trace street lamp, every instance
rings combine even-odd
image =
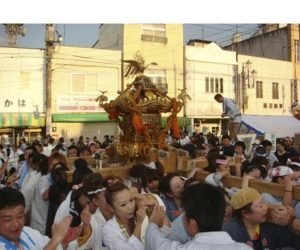
[[[16,47],[17,43],[17,36],[20,35],[24,37],[26,34],[26,27],[25,29],[24,24],[3,24],[5,27],[5,33],[7,34],[8,38],[8,46],[11,47]]]
[[[255,86],[255,80],[257,76],[257,71],[254,69],[252,69],[252,62],[249,60],[246,61],[246,62],[242,64],[242,71],[240,75],[241,76],[242,88],[242,105],[243,115],[245,111],[245,103],[249,101],[247,100],[246,102],[247,92],[247,88],[254,88]],[[250,84],[250,80],[252,77],[252,84]],[[247,79],[247,83],[246,81]]]
[[[52,119],[52,105],[51,101],[52,97],[52,72],[53,74],[52,67],[52,57],[54,53],[54,45],[55,43],[59,43],[59,45],[62,41],[62,37],[57,31],[54,24],[46,24],[46,32],[45,36],[46,50],[46,66],[47,70],[46,81],[46,135],[51,133]]]
[[[254,88],[255,84],[255,80],[257,75],[257,71],[255,69],[251,70],[252,68],[252,62],[249,60],[247,60],[242,66],[242,71],[243,83],[246,84],[245,81],[246,79],[247,81],[247,87],[250,88]],[[252,78],[252,85],[250,85],[250,78]]]

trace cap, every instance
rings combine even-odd
[[[286,166],[279,166],[277,167],[272,169],[270,175],[271,178],[281,176],[285,176],[290,175],[294,173],[292,169]]]
[[[252,188],[243,188],[241,189],[233,195],[230,202],[234,210],[239,209],[251,203],[256,200],[261,199],[261,196],[258,191]]]

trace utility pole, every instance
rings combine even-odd
[[[52,59],[54,52],[54,48],[55,48],[54,44],[62,42],[62,38],[58,33],[56,30],[55,26],[52,24],[46,24],[46,32],[45,36],[46,50],[46,135],[51,134],[52,130]],[[56,39],[56,34],[58,34],[58,39]]]
[[[245,79],[245,75],[244,62],[242,65],[242,74],[241,72],[242,80],[242,112],[244,115],[245,111],[245,94],[246,90],[245,85],[246,87]]]

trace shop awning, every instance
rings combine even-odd
[[[45,118],[41,116],[37,117],[32,113],[23,113],[19,112],[21,113],[0,113],[0,128],[11,127],[41,127],[45,126]]]
[[[52,117],[52,121],[55,122],[71,122],[75,123],[88,122],[106,122],[110,121],[107,113],[86,113],[82,114],[74,113],[70,113],[66,114],[53,114]]]
[[[296,119],[292,116],[277,116],[257,115],[243,115],[242,120],[242,125],[245,125],[248,129],[253,131],[257,134],[259,135],[263,135],[265,133],[275,133],[278,138],[288,136],[294,136],[295,133],[300,133],[300,121]]]

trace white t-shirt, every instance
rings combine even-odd
[[[49,204],[49,201],[44,201],[42,197],[43,193],[50,187],[50,183],[49,176],[47,175],[43,175],[39,180],[37,184],[34,199],[32,203],[31,214],[31,219],[30,226],[34,229],[38,230],[41,234],[45,233],[47,217]]]
[[[72,191],[70,191],[67,196],[65,200],[61,203],[57,211],[54,219],[54,223],[58,223],[62,221],[65,217],[70,215],[69,210],[70,212],[70,204]]]
[[[30,169],[28,175],[24,178],[26,178],[24,182],[26,183],[22,186],[21,191],[24,196],[26,205],[25,208],[25,212],[26,212],[30,211],[35,195],[37,185],[39,180],[41,176],[41,173],[34,170]]]

